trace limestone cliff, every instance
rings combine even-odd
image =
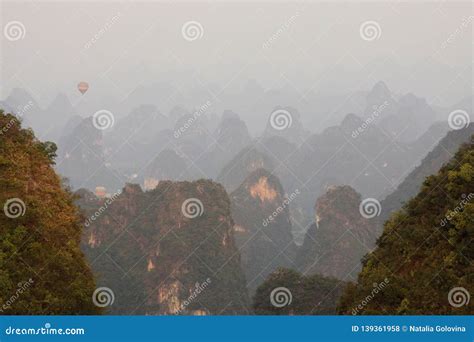
[[[263,169],[258,169],[248,176],[238,189],[231,194],[232,214],[235,221],[234,232],[237,244],[242,256],[242,266],[246,275],[249,289],[253,291],[266,277],[270,273],[278,267],[292,267],[296,248],[291,232],[291,226],[289,209],[291,202],[300,192],[296,189],[292,194],[285,194],[278,178]]]
[[[83,248],[98,278],[99,283],[112,289],[115,293],[115,303],[109,308],[111,313],[163,315],[183,314],[187,315],[220,314],[246,314],[249,304],[244,275],[240,267],[240,256],[234,242],[232,229],[234,225],[230,212],[230,203],[223,186],[206,180],[192,182],[181,182],[161,181],[153,191],[143,192],[138,185],[127,185],[121,194],[114,198],[100,200],[83,191],[79,204],[84,210],[86,225],[83,240]]]

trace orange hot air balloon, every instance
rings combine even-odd
[[[83,95],[86,91],[87,93],[88,87],[89,89],[89,84],[86,82],[80,82],[78,85],[78,89]]]

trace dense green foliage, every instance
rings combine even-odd
[[[21,129],[21,124],[14,116],[0,111],[0,202],[1,206],[0,219],[0,314],[96,314],[101,311],[92,302],[92,294],[95,288],[93,278],[80,249],[81,227],[78,213],[73,204],[71,194],[62,189],[60,179],[55,173],[52,167],[56,150],[55,144],[38,142],[31,130]],[[13,198],[18,205],[15,209],[7,205]]]
[[[270,275],[265,282],[258,287],[254,299],[254,310],[256,314],[267,315],[320,315],[335,314],[337,300],[339,297],[346,283],[333,278],[328,278],[318,275],[304,276],[295,271],[281,268]],[[279,307],[272,304],[272,298],[275,303],[283,306]],[[279,291],[282,296],[280,299],[277,298]],[[284,291],[288,292],[284,298]],[[278,288],[285,288],[283,291]],[[287,303],[289,305],[282,305]]]
[[[474,314],[474,304],[472,300],[459,307],[451,305],[448,299],[449,291],[456,287],[462,287],[472,296],[474,292],[474,246],[473,242],[474,232],[474,142],[471,137],[471,142],[461,147],[454,157],[434,175],[427,178],[417,196],[410,200],[403,209],[396,213],[386,222],[383,234],[377,241],[377,248],[364,259],[364,267],[358,278],[357,284],[350,284],[342,297],[339,312],[347,315],[361,303],[366,302],[357,313],[366,314]],[[388,285],[368,302],[366,298],[371,292],[375,283],[379,283],[384,279],[388,279]]]

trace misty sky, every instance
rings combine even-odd
[[[28,90],[42,106],[46,106],[60,92],[65,93],[75,105],[82,101],[124,101],[137,87],[159,82],[171,82],[182,94],[197,89],[211,93],[219,99],[221,95],[240,91],[249,79],[254,79],[266,89],[291,89],[303,100],[309,91],[322,96],[370,89],[378,80],[384,80],[395,93],[413,92],[436,105],[451,105],[472,93],[472,6],[471,2],[455,3],[340,2],[336,3],[314,2],[299,3],[287,2],[240,3],[236,2],[132,2],[88,1],[84,2],[2,1],[2,29],[9,21],[20,21],[25,27],[25,38],[11,42],[1,35],[1,99],[6,99],[12,88],[20,87]],[[191,42],[183,38],[182,27],[187,21],[197,21],[203,26],[202,37]],[[367,21],[376,21],[380,26],[380,38],[370,41],[361,38],[360,25]],[[87,97],[82,97],[76,88],[79,81],[88,81],[91,87]],[[171,102],[168,107],[179,104]]]

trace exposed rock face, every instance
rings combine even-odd
[[[293,262],[295,251],[295,246],[291,232],[291,227],[289,207],[291,202],[299,193],[298,189],[287,197],[277,178],[264,169],[255,170],[230,196],[232,213],[235,222],[234,231],[236,242],[242,256],[242,265],[246,275],[249,289],[253,291],[259,284],[263,282],[267,275],[279,267],[289,267],[294,266]]]
[[[312,222],[314,199],[324,194],[325,188],[331,185],[349,185],[365,197],[382,198],[393,191],[401,181],[404,175],[415,167],[421,159],[444,134],[444,130],[436,126],[430,128],[427,135],[410,144],[402,143],[394,143],[387,133],[371,120],[361,118],[353,114],[348,114],[338,126],[329,127],[319,134],[314,134],[299,148],[291,148],[280,141],[280,149],[270,149],[266,140],[262,145],[266,146],[264,151],[277,160],[275,168],[271,170],[279,177],[285,189],[290,189],[302,183],[306,185],[301,188],[301,195],[295,201],[293,208],[300,208],[302,213],[299,226],[306,227]],[[385,108],[377,108],[378,118],[383,118],[385,114]]]
[[[86,227],[83,238],[83,248],[97,275],[99,283],[112,289],[115,293],[115,304],[110,308],[111,313],[163,315],[182,314],[188,315],[217,314],[245,314],[250,306],[245,283],[245,278],[240,265],[240,256],[234,242],[232,229],[234,225],[230,212],[230,202],[223,187],[210,181],[201,180],[194,182],[179,182],[161,181],[153,191],[143,192],[138,185],[127,185],[121,194],[113,200],[99,200],[83,190],[79,204],[84,211],[86,219]],[[89,218],[97,216],[94,220]]]
[[[365,258],[363,268],[357,279],[357,283],[348,285],[341,299],[339,312],[345,314],[399,314],[412,315],[435,314],[472,315],[474,311],[474,302],[468,298],[474,291],[474,265],[472,261],[474,257],[474,184],[474,136],[470,142],[462,146],[453,158],[441,168],[437,174],[426,178],[419,193],[385,223],[383,233],[377,241],[377,248]],[[373,294],[374,284],[387,284],[375,295]],[[365,300],[370,295],[372,300]]]
[[[304,276],[295,271],[287,269],[279,269],[269,275],[265,282],[259,286],[256,292],[253,305],[255,314],[262,315],[332,315],[336,313],[336,309],[337,301],[341,294],[346,284],[342,281],[332,278],[328,278],[318,275]]]
[[[361,267],[360,261],[373,247],[379,234],[375,220],[364,218],[359,211],[359,206],[362,200],[360,195],[349,186],[329,187],[326,193],[317,200],[315,207],[316,216],[315,223],[309,228],[303,244],[299,250],[297,259],[300,270],[305,274],[319,274],[340,279],[354,279]]]
[[[224,166],[217,179],[219,183],[223,184],[227,191],[231,192],[238,188],[248,176],[253,172],[259,169],[273,170],[274,166],[272,159],[265,154],[259,151],[254,147],[246,147],[239,153],[228,163]]]

